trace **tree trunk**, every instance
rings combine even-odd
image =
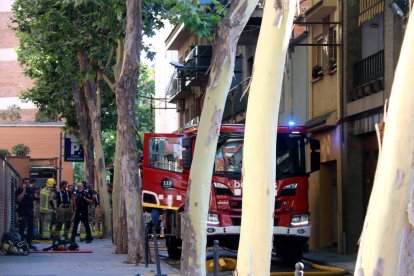
[[[120,254],[126,254],[128,251],[128,241],[126,217],[125,204],[125,200],[123,191],[123,187],[120,180],[121,176],[120,159],[120,140],[118,135],[119,131],[117,129],[116,141],[116,145],[114,163],[114,167],[113,190],[112,195],[113,209],[114,235],[115,253]],[[122,40],[118,40],[118,44],[116,52],[116,63],[113,69],[115,80],[116,83],[119,79],[121,72],[123,60],[123,52],[124,46]]]
[[[120,141],[117,134],[116,143],[114,163],[114,170],[113,185],[112,198],[113,220],[113,230],[114,234],[115,254],[126,254],[128,249],[127,229],[126,224],[125,208],[125,204],[123,192],[123,187],[120,181]]]
[[[88,114],[86,100],[84,97],[83,93],[79,93],[78,86],[76,81],[72,81],[72,93],[74,98],[77,120],[79,127],[79,136],[84,149],[84,157],[85,171],[84,179],[89,183],[94,184],[94,169],[95,171],[93,150],[94,148],[93,143],[93,139],[90,133],[90,123],[89,119],[87,115]]]
[[[98,80],[98,87],[93,79],[87,79],[83,85],[88,106],[89,116],[91,122],[92,138],[93,136],[95,159],[95,177],[96,185],[100,198],[100,202],[103,213],[103,237],[111,237],[112,233],[111,212],[109,200],[109,194],[107,189],[105,164],[102,144],[101,129],[101,100],[102,96],[101,93],[100,80]],[[78,61],[82,72],[87,75],[89,72],[87,61],[83,52],[79,51],[78,54]]]
[[[116,83],[116,99],[118,115],[118,119],[117,136],[120,141],[120,149],[121,181],[123,188],[125,202],[128,236],[128,250],[127,263],[140,263],[144,256],[144,226],[142,210],[141,189],[141,184],[138,166],[138,154],[136,136],[136,128],[135,113],[136,109],[135,102],[139,72],[140,58],[139,56],[142,38],[141,4],[141,0],[127,0],[127,17],[124,55],[121,73],[119,79]]]
[[[389,103],[381,152],[377,167],[374,184],[364,224],[355,271],[355,275],[414,275],[414,153],[414,134],[412,130],[414,126],[414,94],[412,90],[414,86],[414,62],[414,52],[413,48],[414,42],[414,17],[410,16],[396,71]]]
[[[222,20],[218,27],[213,45],[213,52],[210,76],[200,121],[192,164],[189,179],[189,189],[183,221],[183,248],[181,262],[181,275],[206,275],[206,224],[208,212],[212,173],[215,153],[225,103],[233,76],[237,42],[240,35],[257,4],[258,0],[244,1],[233,1],[228,14]]]
[[[266,1],[256,52],[254,70],[247,109],[243,159],[243,202],[241,230],[241,234],[238,252],[237,275],[269,275],[270,269],[273,229],[273,218],[275,198],[276,160],[276,130],[277,126],[285,60],[293,23],[296,1],[286,0]]]

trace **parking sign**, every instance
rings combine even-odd
[[[80,145],[75,137],[69,134],[65,134],[64,143],[64,161],[69,162],[84,162],[84,151],[81,145]]]

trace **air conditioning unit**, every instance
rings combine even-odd
[[[176,111],[179,112],[184,112],[185,110],[185,100],[183,99],[179,99],[176,103]]]

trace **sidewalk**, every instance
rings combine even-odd
[[[142,264],[137,266],[123,263],[126,259],[126,255],[120,254],[113,254],[114,248],[110,240],[95,240],[90,244],[86,244],[82,242],[78,243],[81,250],[93,250],[93,253],[32,253],[27,256],[6,256],[0,255],[0,276],[34,276],[77,275],[100,275],[104,276],[108,275],[152,275],[157,274],[157,269],[155,264],[149,264],[147,268]],[[334,267],[343,268],[351,274],[353,274],[356,260],[356,255],[341,255],[331,251],[325,250],[311,250],[303,255],[303,260],[318,264]],[[161,260],[161,273],[178,275],[179,271],[177,263],[162,257]],[[160,255],[165,257],[166,253],[162,244],[160,247]],[[35,244],[40,250],[50,245],[48,244]],[[232,275],[232,271],[220,272],[220,275]],[[283,267],[279,271],[294,271],[289,268]],[[207,274],[212,276],[212,273]]]
[[[357,256],[356,254],[348,255],[343,255],[327,250],[308,250],[310,251],[303,254],[303,260],[304,260],[318,264],[345,269],[349,273],[353,275],[355,267]]]
[[[152,275],[157,274],[157,269],[155,264],[151,264],[147,267],[142,264],[137,266],[123,263],[126,259],[126,255],[120,254],[113,254],[114,248],[110,240],[94,240],[91,244],[86,244],[83,242],[78,243],[81,250],[93,250],[93,253],[32,253],[27,256],[6,256],[0,255],[0,276],[27,276],[40,275],[45,276],[66,275],[70,276],[93,275],[98,275],[102,276],[111,275],[134,275],[141,274],[145,275],[149,274]],[[179,270],[161,261],[161,270],[162,274],[178,274]],[[35,244],[39,250],[49,246],[49,244]]]

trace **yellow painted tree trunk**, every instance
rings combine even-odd
[[[222,20],[216,32],[213,44],[213,52],[211,68],[207,90],[199,125],[194,155],[189,178],[189,189],[183,223],[183,244],[181,268],[181,275],[206,275],[206,241],[207,219],[214,157],[226,98],[232,81],[237,43],[240,35],[257,4],[258,0],[233,1],[228,13]]]
[[[355,275],[396,275],[400,276],[414,275],[414,131],[414,95],[413,91],[414,83],[414,47],[414,18],[410,16],[396,71],[389,104],[381,152],[377,167],[374,184],[363,229],[355,271]]]
[[[253,76],[249,94],[249,98],[246,117],[243,160],[243,195],[241,233],[238,255],[236,275],[270,275],[270,269],[273,229],[273,218],[275,198],[276,160],[276,128],[278,120],[279,107],[284,67],[289,40],[292,30],[296,1],[288,0],[274,0],[265,2],[264,13],[256,51]]]

